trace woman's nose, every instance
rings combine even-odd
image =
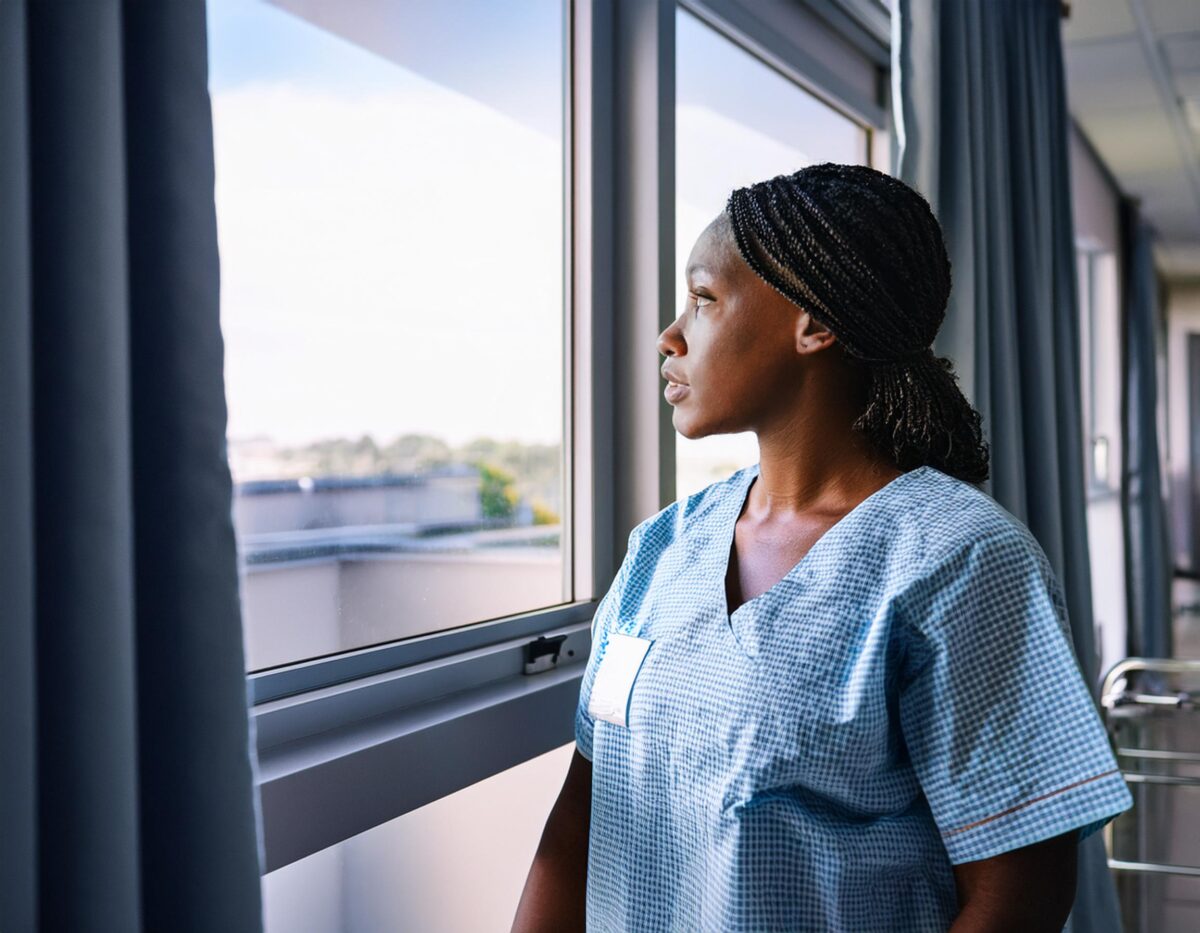
[[[682,332],[679,326],[679,319],[677,319],[660,333],[657,339],[656,345],[659,353],[664,356],[671,356],[680,355],[685,351],[685,347]]]

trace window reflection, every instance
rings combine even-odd
[[[684,271],[689,252],[703,229],[724,207],[731,189],[824,161],[860,164],[867,163],[867,132],[686,11],[676,9],[676,294],[680,309],[687,293]],[[755,435],[746,433],[690,440],[676,434],[677,496],[684,497],[759,459]]]

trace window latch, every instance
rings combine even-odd
[[[524,674],[533,674],[556,668],[562,646],[567,637],[565,634],[548,637],[540,635],[536,640],[525,645],[524,652]]]

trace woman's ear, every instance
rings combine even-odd
[[[832,345],[836,342],[836,337],[831,331],[813,318],[810,312],[802,311],[796,320],[795,343],[797,351],[801,353],[810,353],[825,349]]]

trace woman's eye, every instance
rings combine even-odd
[[[696,303],[697,312],[711,303],[711,299],[698,295],[692,295]]]

